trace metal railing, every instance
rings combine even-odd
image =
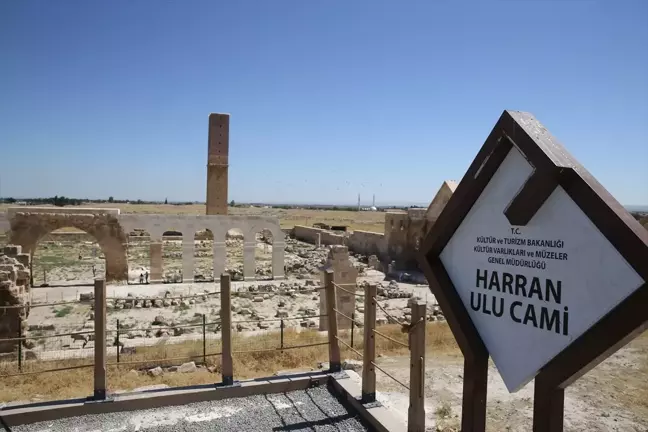
[[[201,314],[197,323],[178,325],[162,325],[151,328],[126,328],[118,321],[114,329],[106,328],[106,296],[105,281],[96,279],[94,297],[94,330],[69,332],[57,334],[23,337],[21,328],[17,338],[0,339],[0,343],[16,344],[18,352],[18,372],[13,374],[0,374],[0,378],[21,375],[44,373],[94,367],[95,399],[102,400],[106,393],[106,368],[130,365],[159,365],[174,361],[200,359],[205,363],[209,357],[221,356],[222,385],[232,385],[234,378],[232,356],[268,352],[277,352],[328,345],[330,372],[342,371],[340,344],[362,360],[362,401],[368,403],[376,401],[376,369],[409,391],[410,401],[408,424],[409,430],[423,430],[425,418],[423,403],[424,397],[424,385],[426,304],[420,300],[409,303],[412,309],[412,324],[403,323],[378,304],[376,284],[369,284],[363,293],[354,292],[335,283],[332,270],[326,270],[324,287],[314,287],[313,291],[324,290],[326,302],[326,314],[240,320],[232,321],[231,299],[232,295],[230,276],[223,273],[220,282],[220,291],[208,295],[220,294],[220,318],[209,322],[205,314]],[[67,338],[91,341],[90,335],[94,335],[94,355],[92,364],[72,364],[65,367],[25,371],[22,359],[23,344],[29,340],[46,340],[52,338]],[[154,346],[129,347],[130,355],[126,352],[122,343],[124,332],[140,331],[175,331],[188,328],[200,328],[201,332],[184,355],[177,355],[184,348],[176,344],[166,344],[168,338],[161,338]],[[405,384],[376,362],[376,336],[410,350],[410,385]],[[237,324],[279,322],[278,340],[269,339],[268,346],[259,347],[255,346],[250,349],[233,349],[232,325]],[[285,343],[286,321],[318,319],[327,318],[328,337],[326,341],[316,340],[294,345]],[[377,308],[381,310],[390,321],[399,324],[408,337],[408,344],[376,329],[376,318]],[[337,289],[357,297],[364,297],[364,324],[356,321],[355,312],[348,312],[348,303],[337,305]],[[342,338],[338,328],[338,318],[351,322],[351,339],[349,344]],[[356,326],[365,328],[362,352],[354,347],[354,330]],[[114,335],[112,344],[116,347],[113,361],[107,361],[107,335]],[[209,350],[208,341],[219,339],[214,335],[220,331],[220,347]],[[42,306],[56,306],[82,302],[77,301],[47,304]],[[167,347],[172,347],[172,356],[167,355]],[[253,295],[262,295],[266,292],[248,292]],[[119,300],[136,300],[128,296]],[[209,293],[203,293],[192,297],[202,297]],[[237,344],[246,338],[237,338]],[[266,293],[279,294],[273,290]],[[356,310],[354,299],[352,311]],[[161,349],[165,355],[159,355]]]
[[[6,361],[0,360],[0,378],[87,368],[97,365],[97,369],[101,369],[101,362],[109,367],[137,365],[158,366],[175,361],[201,360],[205,365],[209,357],[222,356],[224,382],[233,380],[231,360],[233,355],[272,351],[281,353],[290,350],[328,345],[328,341],[315,340],[297,344],[286,343],[286,322],[324,318],[327,314],[288,316],[265,319],[248,319],[232,321],[231,296],[238,294],[231,290],[230,275],[222,275],[221,280],[221,291],[182,296],[170,296],[151,298],[121,297],[106,297],[105,281],[99,280],[95,281],[94,299],[81,302],[77,300],[53,303],[7,306],[3,308],[18,308],[90,304],[96,306],[94,314],[94,330],[70,331],[45,335],[23,336],[22,319],[17,316],[18,324],[17,337],[0,339],[0,343],[15,344],[14,355],[4,354]],[[148,328],[135,328],[125,325],[117,318],[114,328],[106,328],[106,301],[129,301],[187,299],[220,294],[221,304],[220,318],[208,322],[206,314],[200,314],[199,322],[179,325],[161,325]],[[268,347],[245,349],[232,349],[232,325],[248,323],[268,323],[279,322],[279,331],[267,330],[268,334],[277,333],[276,343],[271,341]],[[59,339],[60,346],[55,349],[38,351],[39,360],[28,360],[29,366],[46,365],[56,365],[54,361],[43,361],[42,356],[50,357],[53,353],[61,357],[54,360],[60,365],[62,360],[72,364],[61,367],[54,367],[32,370],[25,370],[25,346],[31,341]],[[130,345],[126,340],[131,338],[130,332],[166,332],[152,344]],[[280,295],[289,293],[278,291],[246,291],[253,295],[273,294]],[[63,350],[77,340],[84,342],[80,350]],[[93,363],[78,365],[79,357],[92,358]],[[325,287],[314,287],[299,293],[320,291]],[[185,334],[186,329],[200,329],[199,332]],[[174,335],[180,331],[183,340],[178,341]],[[103,351],[103,360],[98,358],[97,350]],[[86,347],[91,342],[94,355]],[[172,335],[175,340],[170,344],[167,337]],[[106,362],[107,353],[110,357]]]

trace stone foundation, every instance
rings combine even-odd
[[[22,253],[22,247],[13,245],[5,246],[0,255],[0,306],[28,306],[23,308],[0,309],[0,339],[16,338],[26,336],[27,318],[29,311],[30,254]],[[0,342],[0,353],[14,352],[19,344],[16,340],[7,342]]]

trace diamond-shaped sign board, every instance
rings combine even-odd
[[[505,112],[423,244],[421,260],[432,289],[439,299],[455,335],[473,327],[461,319],[469,320],[492,358],[509,391],[515,392],[535,377],[546,365],[581,339],[581,344],[590,343],[582,337],[605,317],[640,291],[646,292],[648,257],[648,234],[565,150],[529,113]],[[648,322],[648,303],[644,315],[634,317],[637,329]],[[584,350],[601,354],[618,341],[604,341],[610,346]],[[608,323],[615,327],[616,317]]]

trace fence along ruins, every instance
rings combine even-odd
[[[223,384],[232,384],[231,355],[247,352],[231,350],[231,328],[252,321],[267,330],[269,321],[280,321],[280,351],[327,344],[332,373],[340,368],[340,344],[347,345],[338,332],[351,327],[357,300],[364,295],[364,352],[349,348],[364,361],[362,400],[375,401],[375,343],[375,336],[390,338],[376,329],[378,307],[408,335],[410,343],[398,342],[411,349],[411,385],[400,384],[410,391],[410,430],[424,430],[425,302],[410,301],[411,322],[395,320],[378,302],[376,285],[365,285],[364,293],[355,290],[358,271],[348,255],[352,247],[375,252],[370,266],[384,268],[379,259],[397,257],[404,266],[418,253],[419,265],[423,268],[466,358],[465,386],[462,423],[465,430],[484,430],[487,356],[492,355],[510,391],[515,391],[536,377],[534,430],[561,431],[563,388],[595,364],[614,342],[629,340],[647,321],[646,312],[635,305],[646,304],[646,271],[640,265],[647,258],[646,233],[628,222],[620,206],[570,157],[555,162],[545,154],[546,145],[561,148],[529,114],[505,112],[460,185],[445,183],[428,208],[387,215],[385,236],[363,231],[339,236],[319,230],[315,242],[331,244],[323,270],[322,286],[311,286],[308,293],[320,292],[320,315],[291,315],[285,307],[276,317],[257,316],[231,321],[229,278],[225,275],[227,290],[201,293],[194,297],[220,296],[219,321],[210,321],[202,314],[202,358],[224,355]],[[210,117],[210,143],[208,169],[218,173],[208,190],[207,216],[122,215],[118,209],[62,209],[27,207],[12,208],[0,221],[11,228],[11,238],[22,246],[6,248],[0,275],[4,304],[18,305],[9,322],[0,320],[0,338],[27,341],[22,323],[29,310],[29,254],[50,231],[69,225],[84,230],[97,240],[106,258],[106,279],[120,281],[128,271],[126,249],[129,232],[140,231],[150,234],[150,266],[152,283],[162,278],[162,238],[165,231],[173,229],[182,233],[182,282],[192,282],[195,232],[208,230],[214,235],[213,275],[216,280],[225,270],[225,237],[230,229],[240,229],[244,239],[244,279],[254,279],[255,235],[262,231],[272,234],[272,270],[274,279],[283,279],[285,240],[277,219],[258,216],[228,216],[221,211],[226,202],[229,117]],[[106,299],[104,281],[97,281],[100,295],[95,297],[94,329],[95,355],[95,399],[106,397],[106,305],[128,304],[136,308],[138,298]],[[328,330],[327,341],[297,346],[284,345],[284,320],[299,319],[311,328],[310,316],[319,318],[320,330]],[[295,290],[282,287],[276,291],[235,293],[260,302],[277,296],[295,297]],[[223,333],[223,352],[208,352],[206,331],[209,326]],[[156,317],[157,330],[169,338],[160,326],[170,331],[201,325],[166,325]],[[116,330],[116,359],[120,362],[120,332],[119,321]],[[597,259],[607,264],[603,269],[586,267]],[[163,304],[169,297],[148,300],[152,305]],[[593,305],[580,301],[584,294],[595,300]],[[294,234],[312,235],[311,231],[295,228]],[[10,343],[3,347],[11,352],[17,345]],[[212,136],[222,140],[212,147]],[[209,211],[210,196],[217,201]],[[608,329],[611,338],[600,337]],[[218,131],[226,124],[225,136]]]

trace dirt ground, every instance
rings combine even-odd
[[[565,394],[565,431],[609,432],[613,431],[634,432],[648,432],[648,333],[645,333],[595,368],[568,388]],[[431,352],[426,359],[425,388],[426,426],[428,430],[459,431],[463,379],[463,357],[456,352],[437,355]],[[487,404],[487,431],[498,431],[528,432],[532,427],[533,405],[533,381],[513,395],[509,393],[492,361],[489,372]],[[403,422],[407,421],[408,395],[405,389],[381,372],[377,370],[377,398]],[[378,362],[381,367],[405,384],[409,384],[409,359],[405,357],[381,357]]]

